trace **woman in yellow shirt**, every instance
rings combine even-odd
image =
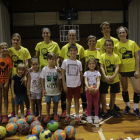
[[[124,112],[124,114],[129,114],[130,110],[131,111],[129,103],[128,85],[128,76],[130,80],[134,90],[134,96],[133,100],[134,104],[133,113],[134,114],[138,117],[140,117],[140,115],[138,107],[140,91],[139,73],[139,53],[138,55],[139,48],[137,44],[133,41],[126,38],[128,34],[128,30],[126,27],[122,27],[122,26],[117,29],[118,36],[120,40],[120,42],[115,46],[118,54],[121,60],[121,63],[119,71],[121,76],[122,92],[123,99],[126,105]]]

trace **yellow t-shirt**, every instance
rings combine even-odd
[[[87,61],[91,58],[95,58],[98,64],[99,67],[100,52],[98,50],[90,51],[88,49],[84,51],[86,52],[84,54],[85,60],[85,71],[87,68]]]
[[[11,57],[13,62],[12,75],[11,74],[12,77],[17,74],[16,69],[17,65],[20,63],[24,63],[24,61],[30,59],[31,57],[29,52],[28,49],[21,46],[21,49],[18,51],[16,51],[14,47],[9,48],[8,53],[10,57]]]
[[[71,45],[69,43],[64,46],[62,48],[59,56],[63,58],[64,58],[64,60],[69,58],[70,56],[68,52],[68,47]],[[80,45],[77,43],[76,42],[77,49],[78,47],[78,52],[76,56],[77,60],[81,60],[79,59],[84,58],[84,48]]]
[[[59,55],[60,51],[60,49],[57,43],[53,41],[50,42],[52,43],[47,44],[43,41],[41,42],[40,42],[36,45],[35,50],[40,52],[39,58],[40,64],[40,69],[44,69],[42,68],[48,65],[47,56],[49,52],[52,52],[56,54],[57,55]]]
[[[120,57],[121,63],[119,71],[122,72],[131,72],[136,70],[136,65],[134,53],[140,50],[138,46],[134,41],[130,40],[129,40],[125,43],[121,43],[120,41],[117,45],[116,43],[115,49],[118,51],[115,51],[118,56]]]
[[[101,49],[100,54],[102,54],[106,52],[104,44],[106,39],[102,38],[98,40],[97,39],[96,48],[100,48]],[[111,37],[111,38],[113,41],[114,43],[114,47],[119,41],[119,40],[115,38]]]
[[[114,74],[115,70],[115,66],[119,64],[121,64],[121,63],[120,59],[118,55],[114,53],[113,54],[112,56],[109,56],[105,53],[101,55],[100,60],[99,62],[104,65],[106,75],[109,76],[115,75]],[[119,74],[117,74],[116,77],[115,77],[113,82],[109,84],[113,84],[116,83],[120,81],[119,78]],[[105,79],[103,75],[101,77],[101,81],[105,82]]]

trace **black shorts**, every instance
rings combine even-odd
[[[110,93],[119,93],[120,91],[120,83],[118,82],[113,84],[109,84],[105,82],[100,81],[100,87],[99,91],[100,89],[100,94],[107,94],[108,93],[108,89],[110,85]]]
[[[118,72],[120,73],[122,77],[134,77],[135,71],[131,71],[133,72]]]

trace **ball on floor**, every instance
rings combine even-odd
[[[40,140],[51,140],[51,138],[52,134],[50,130],[46,129],[44,130],[41,132],[40,132],[39,136]]]
[[[33,135],[31,135],[27,137],[26,140],[39,140],[37,136]]]
[[[41,131],[42,132],[43,131],[43,127],[41,125],[37,125],[35,126],[34,126],[32,130],[32,134],[37,136],[38,137]]]
[[[34,118],[34,121],[38,121],[42,124],[40,125],[44,125],[44,119],[40,116],[38,116]]]
[[[0,139],[4,138],[6,134],[6,128],[2,126],[0,126]]]
[[[67,138],[73,138],[75,135],[76,131],[74,127],[70,125],[66,127],[65,127],[64,131],[65,131]]]
[[[31,130],[32,130],[34,126],[39,125],[40,125],[42,124],[38,121],[33,121],[30,126]]]
[[[19,126],[21,124],[25,123],[27,121],[24,119],[18,119],[17,122],[17,126]]]
[[[55,131],[54,134],[54,140],[65,140],[66,138],[66,133],[61,129],[59,129]]]
[[[33,115],[28,115],[26,118],[27,123],[31,124],[34,120],[35,116]]]
[[[58,128],[58,122],[54,120],[50,120],[47,125],[48,129],[51,131],[56,131]]]
[[[12,122],[16,124],[17,122],[17,118],[15,117],[13,117],[9,119],[8,123]]]
[[[17,132],[17,125],[14,123],[9,123],[6,125],[6,129],[7,133],[12,135],[13,134]]]
[[[25,122],[23,123],[18,126],[18,130],[20,134],[25,135],[23,134],[28,134],[30,129],[29,124]]]

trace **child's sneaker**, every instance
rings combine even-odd
[[[94,122],[95,124],[99,123],[99,117],[97,116],[94,117]]]
[[[13,117],[15,117],[15,112],[14,110],[11,114],[11,116],[9,116],[9,119]]]
[[[84,109],[83,111],[83,115],[86,116],[88,116],[87,111],[87,109]]]
[[[64,121],[64,124],[69,124],[71,119],[69,119],[71,118],[67,116]]]
[[[114,110],[116,111],[120,111],[119,105],[118,107],[115,103],[114,105]]]
[[[140,117],[140,113],[138,108],[135,110],[133,110],[133,114],[134,114],[138,117]]]
[[[2,123],[8,123],[8,115],[3,115],[2,119]]]
[[[36,109],[35,114],[36,117],[39,116],[39,111],[37,110]]]
[[[129,114],[131,110],[132,109],[128,106],[126,106],[124,112],[124,114]]]
[[[110,116],[116,117],[120,117],[119,113],[118,115],[114,110],[110,110],[108,111]]]
[[[87,119],[87,123],[91,123],[92,124],[93,123],[92,118],[91,116],[87,116],[86,121]]]
[[[105,118],[109,117],[109,114],[104,112],[102,112],[102,117]]]
[[[29,108],[26,112],[26,114],[27,116],[32,114]]]
[[[44,118],[44,122],[47,123],[50,121],[50,116],[48,115]]]
[[[62,117],[64,117],[65,119],[66,115],[66,110],[62,110],[61,118]]]
[[[82,118],[78,117],[76,119],[75,117],[75,122],[76,120],[77,124],[85,124],[87,122],[80,119]]]
[[[58,122],[59,122],[59,115],[54,115],[54,120]]]
[[[0,122],[2,122],[2,115],[0,115]]]

